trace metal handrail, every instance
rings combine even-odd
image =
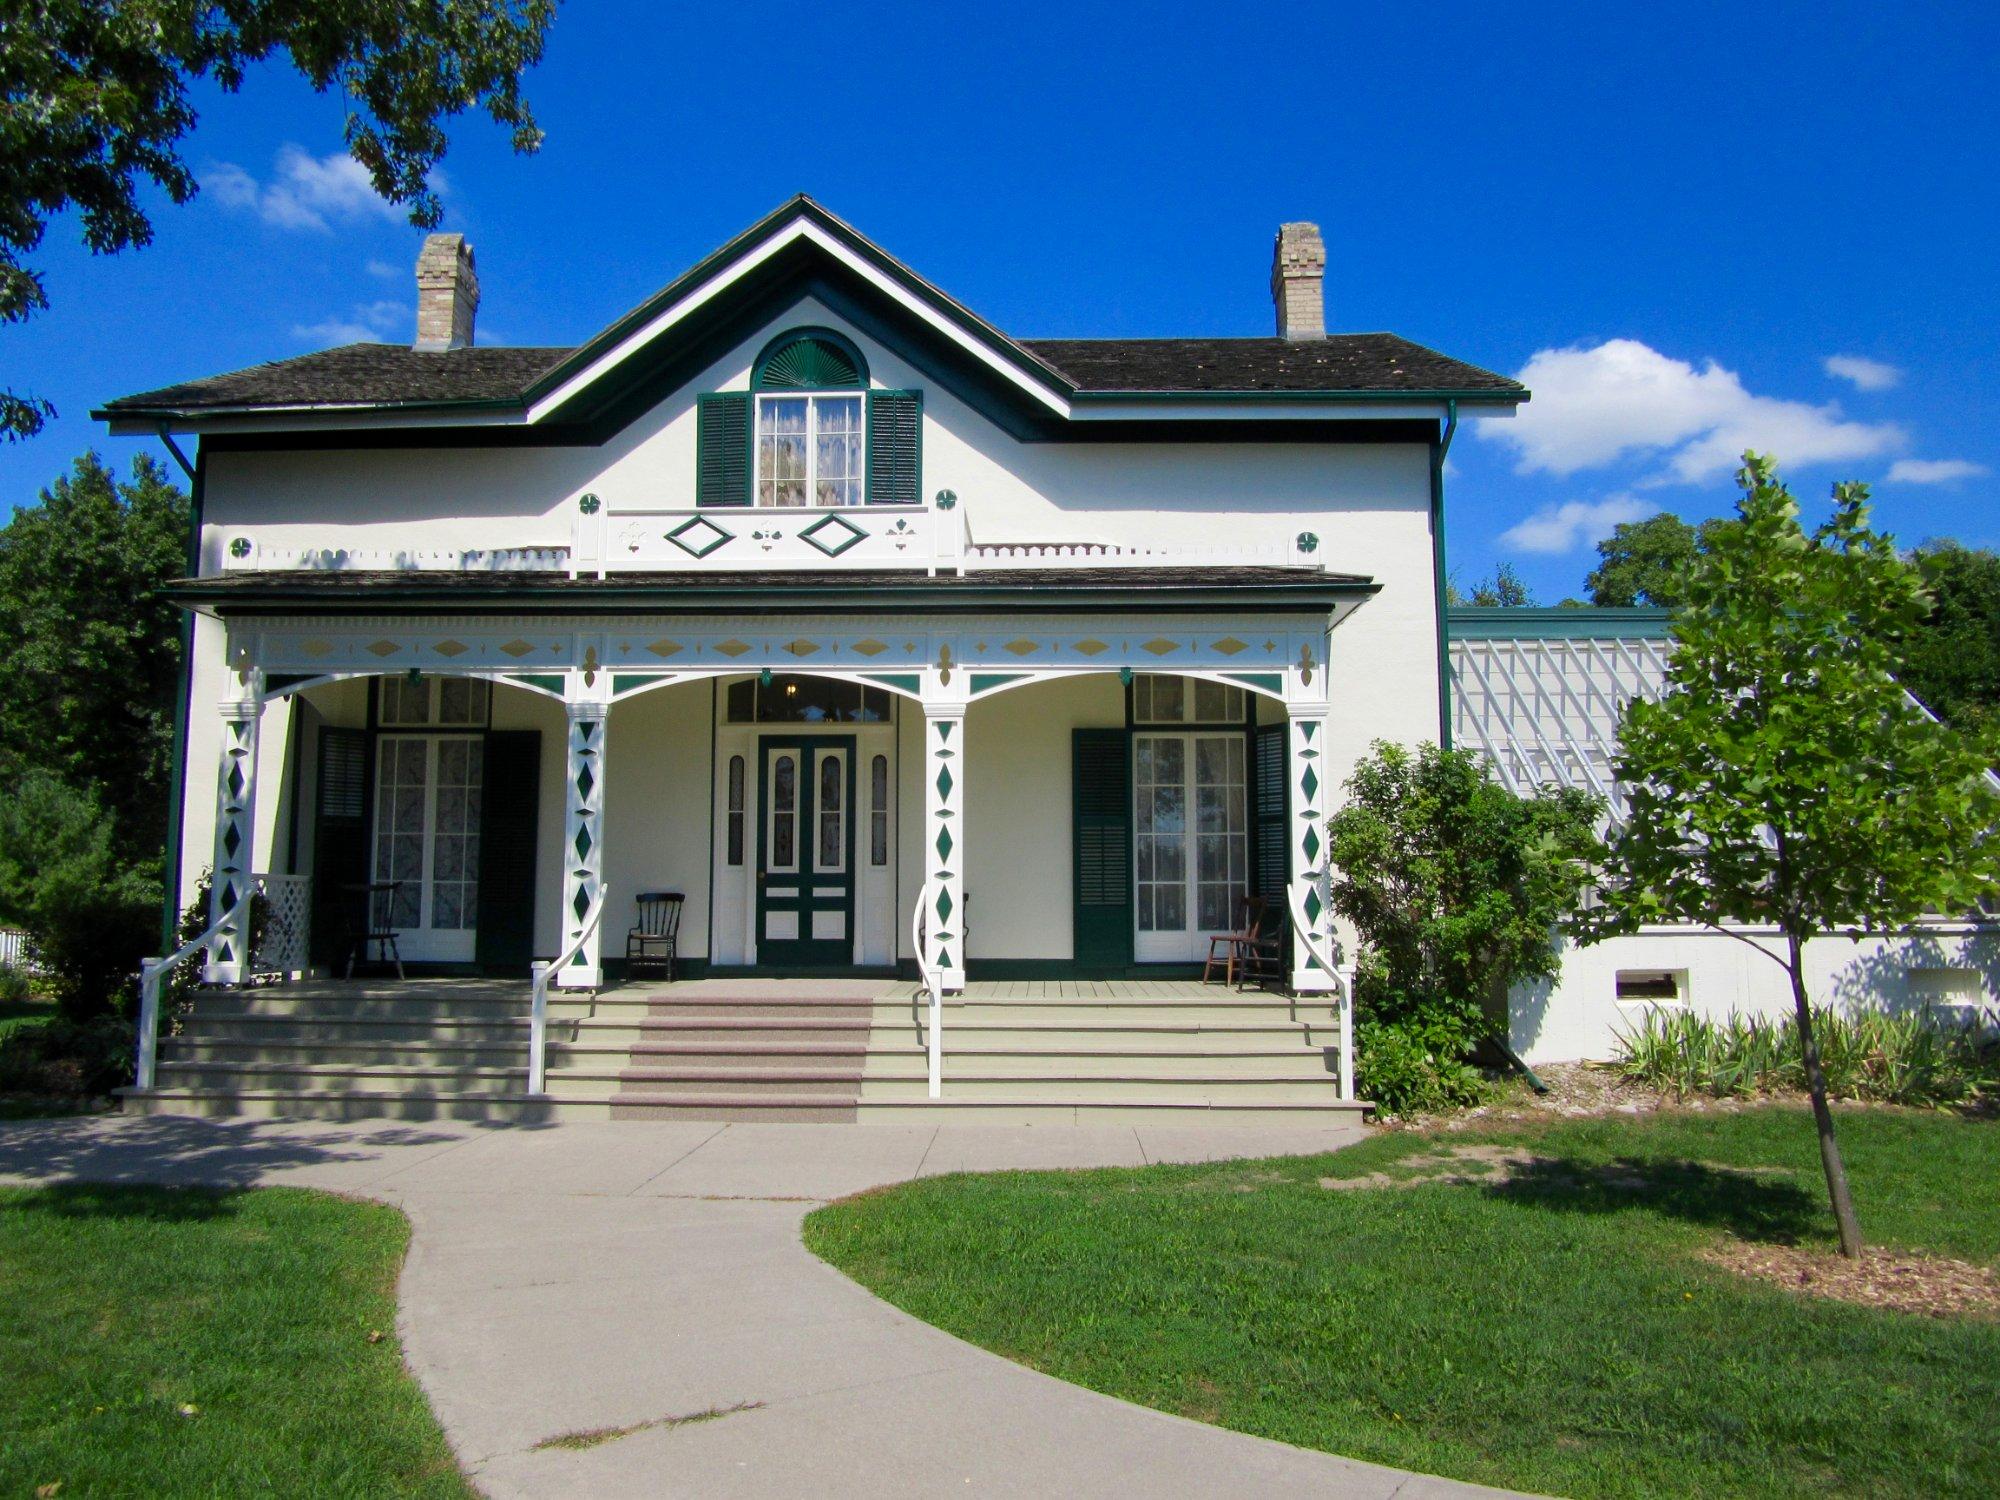
[[[535,962],[531,967],[531,1018],[528,1093],[538,1095],[545,1092],[546,1019],[548,989],[551,976],[570,963],[583,948],[600,923],[611,893],[611,885],[604,883],[598,886],[598,897],[590,917],[569,944],[552,962]]]
[[[934,878],[925,880],[920,890],[912,921],[912,939],[921,980],[928,995],[928,1097],[941,1097],[942,1049],[941,1029],[942,1015],[942,970],[931,961],[927,935],[927,915],[938,883]]]
[[[1351,967],[1338,965],[1324,935],[1306,915],[1303,900],[1303,883],[1293,883],[1288,890],[1288,904],[1294,929],[1310,958],[1335,980],[1340,1022],[1339,1090],[1342,1100],[1354,1099],[1353,1006],[1354,973]]]
[[[258,893],[253,881],[237,902],[198,937],[190,941],[167,957],[142,960],[135,1082],[137,1089],[153,1089],[156,1069],[160,989],[163,975],[209,945],[221,931],[242,916],[246,929],[241,936],[246,947],[248,943],[247,925],[252,902]]]

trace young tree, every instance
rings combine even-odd
[[[346,0],[340,4],[300,4],[293,0],[41,0],[6,4],[0,35],[0,322],[19,322],[48,304],[41,277],[21,262],[39,246],[50,217],[75,209],[88,248],[106,254],[149,243],[154,230],[137,194],[142,176],[178,205],[194,197],[198,186],[177,147],[196,122],[189,85],[205,78],[234,93],[256,65],[280,54],[320,93],[338,89],[346,106],[345,143],[386,200],[410,206],[412,223],[432,228],[442,212],[428,175],[447,149],[445,122],[477,106],[510,131],[517,152],[534,152],[542,138],[520,89],[522,74],[540,59],[556,0]],[[40,430],[51,410],[45,400],[0,390],[0,434],[19,439]]]
[[[129,480],[121,482],[94,452],[77,458],[73,470],[43,491],[38,505],[21,508],[0,533],[0,638],[9,644],[0,661],[0,796],[38,769],[93,797],[108,816],[113,849],[129,861],[158,860],[172,770],[173,701],[180,665],[180,610],[160,598],[162,584],[186,571],[189,502],[156,459],[137,457]]]
[[[1447,602],[1454,605],[1468,604],[1478,607],[1531,607],[1536,603],[1533,594],[1511,563],[1502,560],[1497,566],[1490,580],[1482,580],[1474,585],[1469,595],[1461,594],[1454,583],[1447,583]]]
[[[1604,904],[1581,924],[1587,941],[1655,922],[1696,922],[1736,936],[1782,967],[1788,976],[1829,1193],[1845,1255],[1858,1255],[1862,1243],[1827,1100],[1804,967],[1804,945],[1821,934],[1898,930],[1930,912],[1965,912],[2000,889],[2000,799],[1986,777],[2000,743],[1941,723],[1914,708],[1892,674],[1901,644],[1923,621],[1928,602],[1916,572],[1868,522],[1865,486],[1837,484],[1830,519],[1808,537],[1796,503],[1767,459],[1746,453],[1737,522],[1719,529],[1687,575],[1685,603],[1675,617],[1666,693],[1656,702],[1632,701],[1626,710],[1616,771],[1630,799],[1628,817],[1611,835],[1601,885]],[[1774,926],[1782,936],[1783,956],[1733,930],[1734,923]]]
[[[1465,1061],[1469,1048],[1495,1031],[1495,1004],[1516,980],[1559,973],[1558,924],[1574,907],[1588,881],[1603,804],[1588,792],[1551,787],[1524,798],[1497,784],[1478,755],[1424,743],[1417,751],[1379,741],[1346,783],[1346,802],[1326,821],[1335,911],[1355,925],[1361,944],[1358,987],[1362,1085],[1379,1104],[1398,1109],[1468,1101],[1478,1083]]]

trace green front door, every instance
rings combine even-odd
[[[854,964],[854,737],[801,736],[762,739],[757,877],[757,965],[778,968],[844,968]]]

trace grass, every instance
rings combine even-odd
[[[1299,1445],[1455,1478],[1574,1496],[1713,1495],[1985,1496],[2000,1493],[2000,1454],[1990,1430],[2000,1403],[2000,1322],[1930,1318],[1809,1298],[1705,1264],[1696,1252],[1724,1236],[1833,1246],[1809,1116],[1792,1108],[1500,1124],[1446,1134],[1444,1144],[1528,1145],[1557,1164],[1486,1184],[1324,1189],[1322,1177],[1412,1177],[1439,1137],[1384,1134],[1334,1156],[1144,1169],[945,1177],[830,1204],[806,1220],[808,1246],[898,1306],[961,1337],[1054,1375],[1146,1405]],[[1991,1265],[2000,1259],[2000,1125],[1945,1115],[1843,1110],[1840,1126],[1864,1227],[1875,1240]]]
[[[289,1188],[231,1192],[158,1188],[65,1186],[0,1191],[0,1472],[0,1495],[176,1496],[249,1494],[471,1496],[420,1389],[404,1370],[395,1331],[394,1283],[408,1242],[408,1223],[393,1209]]]

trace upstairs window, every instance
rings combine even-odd
[[[853,342],[830,329],[802,329],[785,333],[768,345],[753,366],[749,392],[714,392],[701,397],[698,406],[696,500],[702,506],[745,505],[775,508],[849,507],[864,504],[918,504],[919,496],[920,393],[871,389],[865,360]]]

